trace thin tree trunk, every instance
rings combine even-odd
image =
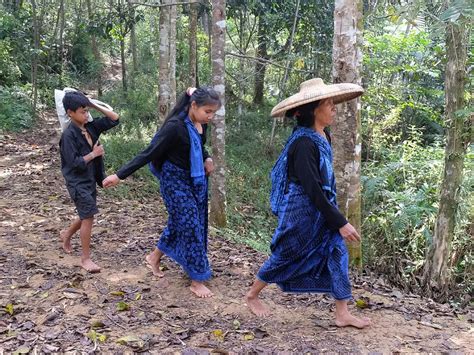
[[[36,0],[31,0],[32,8],[33,33],[34,43],[34,52],[32,56],[31,79],[33,91],[33,111],[36,112],[38,91],[37,88],[38,64],[38,55],[40,42],[39,35],[39,26],[37,14],[37,9]]]
[[[170,109],[169,105],[171,96],[169,63],[170,59],[169,33],[170,11],[170,6],[165,6],[160,8],[159,33],[160,42],[159,47],[159,85],[158,108],[158,118],[159,122],[163,122],[167,115]],[[163,0],[162,4],[169,4],[171,0]]]
[[[256,61],[255,68],[255,79],[254,94],[253,105],[260,105],[263,103],[264,91],[264,85],[266,68],[266,64],[260,61]],[[256,57],[261,58],[268,59],[267,48],[267,44],[266,29],[262,14],[259,15],[258,32],[257,38],[258,42]]]
[[[169,33],[170,31],[169,40],[170,70],[169,76],[170,74],[170,104],[169,102],[170,108],[174,106],[176,102],[176,44],[177,22],[177,6],[173,4],[170,8],[170,22]]]
[[[354,227],[360,232],[361,222],[361,189],[360,178],[361,156],[361,139],[360,100],[356,99],[339,105],[338,111],[332,131],[333,139],[335,172],[337,184],[337,197],[340,210]],[[361,84],[360,72],[362,61],[361,43],[362,19],[362,0],[335,0],[334,23],[333,66],[333,83],[345,82]],[[351,263],[357,267],[362,267],[362,254],[361,243],[355,242],[348,244]]]
[[[300,0],[297,0],[296,8],[292,30],[289,41],[289,51],[288,56],[292,50],[292,45],[296,29],[300,4]],[[285,88],[289,73],[289,68],[291,60],[292,59],[288,59],[285,69],[284,75],[282,80],[280,84],[280,89],[279,96],[277,101],[280,101],[282,99],[284,92],[284,88]],[[273,143],[275,135],[276,119],[273,119],[272,126],[270,142],[270,147],[273,147]]]
[[[190,87],[197,87],[197,18],[198,20],[197,4],[193,2],[190,6],[189,38],[189,68],[188,66],[189,74],[189,83],[188,83]]]
[[[457,112],[465,108],[464,96],[466,80],[467,50],[469,34],[462,16],[456,23],[448,22],[446,29],[446,48],[447,60],[445,78],[445,89],[446,117],[448,124],[445,154],[445,164],[437,218],[435,224],[433,239],[428,251],[424,271],[424,284],[428,295],[442,301],[446,300],[447,290],[450,283],[450,275],[448,262],[456,223],[456,213],[459,203],[459,192],[462,181],[464,161],[466,150],[471,138],[471,121]]]
[[[65,18],[64,0],[61,0],[60,4],[59,13],[59,45],[60,67],[60,84],[62,87],[63,83],[63,76],[65,64],[65,59],[64,40]]]
[[[210,222],[214,225],[220,227],[225,227],[227,222],[226,213],[226,200],[225,177],[226,164],[225,163],[225,54],[224,50],[225,46],[225,32],[226,22],[225,7],[225,0],[212,0],[212,46],[211,50],[212,66],[212,86],[219,94],[222,104],[221,108],[218,110],[212,122],[212,126],[211,133],[213,158],[216,169],[212,175],[211,182],[211,203]]]
[[[130,47],[132,55],[132,68],[133,72],[131,76],[130,77],[130,82],[132,89],[135,85],[135,76],[137,72],[138,74],[138,64],[137,47],[136,34],[135,27],[135,23],[133,22],[130,27]],[[134,15],[133,9],[133,5],[132,0],[127,0],[129,9],[132,13]]]
[[[128,90],[127,83],[126,65],[125,56],[125,38],[122,38],[120,41],[120,48],[121,60],[122,80],[122,85],[124,93],[126,94]]]
[[[95,60],[96,61],[98,65],[98,69],[96,73],[97,77],[97,91],[98,97],[102,97],[102,71],[103,67],[100,52],[98,48],[97,41],[95,34],[91,34],[91,45]],[[92,7],[91,0],[86,0],[86,5],[88,13],[89,18],[92,18],[93,13],[92,11]]]

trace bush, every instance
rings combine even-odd
[[[0,86],[0,130],[5,131],[17,131],[31,127],[34,121],[33,118],[33,114],[31,108],[31,102],[27,93],[19,88],[8,88]]]

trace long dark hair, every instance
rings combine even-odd
[[[217,92],[213,88],[206,86],[197,87],[194,91],[190,97],[187,92],[182,93],[178,99],[176,104],[165,119],[165,122],[172,117],[177,116],[188,113],[190,107],[192,102],[195,101],[198,107],[206,105],[216,105],[221,106],[221,101]]]
[[[314,110],[319,106],[320,100],[304,104],[289,110],[286,112],[285,116],[291,118],[296,118],[298,126],[309,127],[313,126],[315,117],[314,116]]]

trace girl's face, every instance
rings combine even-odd
[[[190,117],[193,122],[197,122],[201,124],[207,124],[214,116],[219,107],[216,103],[216,105],[208,105],[198,106],[195,101],[193,101],[190,108],[189,113]]]
[[[336,107],[332,99],[323,99],[315,109],[314,112],[315,117],[315,121],[319,124],[324,127],[330,126],[333,122],[337,112]]]

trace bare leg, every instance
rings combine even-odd
[[[265,317],[269,315],[270,311],[268,307],[263,303],[262,303],[258,297],[259,293],[269,284],[259,280],[257,278],[246,295],[245,300],[252,313],[253,313],[258,317]]]
[[[368,327],[371,323],[370,319],[365,317],[363,318],[358,318],[354,316],[349,312],[347,304],[349,302],[342,300],[335,300],[336,308],[336,320],[335,322],[338,327],[342,327],[351,326],[358,328],[363,328]]]
[[[153,252],[146,256],[146,260],[147,262],[151,267],[154,275],[159,277],[163,277],[164,273],[160,270],[160,262],[161,258],[164,254],[162,251],[157,248],[155,248]]]
[[[60,233],[60,237],[62,241],[62,247],[67,254],[68,252],[68,254],[72,252],[71,239],[74,234],[80,229],[81,225],[81,220],[77,217],[71,224],[68,228],[68,229],[64,230]]]
[[[82,267],[89,272],[93,273],[100,272],[100,267],[91,260],[90,255],[90,244],[92,227],[94,218],[92,217],[82,220],[80,231],[80,235],[82,248],[81,263]]]
[[[195,295],[201,298],[208,298],[214,296],[214,295],[204,284],[204,283],[198,281],[192,280],[191,284],[190,289]]]

